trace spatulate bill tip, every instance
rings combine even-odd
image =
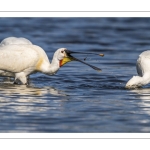
[[[96,71],[101,72],[103,70],[101,69],[95,69]]]
[[[104,57],[104,54],[99,54],[99,56]]]

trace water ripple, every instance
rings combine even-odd
[[[48,56],[51,61],[54,51],[61,47],[65,47],[71,50],[76,51],[103,53],[106,55],[102,58],[97,56],[87,55],[74,55],[78,58],[89,63],[102,69],[102,72],[98,72],[78,62],[70,62],[60,69],[55,76],[49,76],[38,73],[30,76],[30,86],[17,85],[13,85],[13,78],[10,82],[0,77],[0,113],[1,119],[0,128],[0,132],[72,132],[138,132],[150,132],[149,123],[150,111],[150,90],[148,85],[140,89],[128,90],[124,88],[125,84],[132,76],[137,74],[135,65],[138,55],[144,50],[149,49],[150,27],[150,18],[118,18],[104,18],[93,18],[84,17],[78,18],[54,18],[42,18],[0,18],[0,40],[10,36],[24,37],[27,38],[44,49],[48,55]]]

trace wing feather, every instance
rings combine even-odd
[[[11,72],[20,72],[30,67],[34,67],[38,61],[39,57],[37,52],[36,51],[34,47],[34,45],[6,45],[8,46],[0,47],[0,70],[3,70]]]

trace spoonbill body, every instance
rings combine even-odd
[[[15,79],[14,83],[17,83],[18,79],[23,84],[28,84],[27,77],[31,74],[39,72],[49,75],[52,75],[56,73],[59,69],[61,67],[65,64],[71,61],[78,61],[87,65],[98,71],[102,70],[98,68],[80,60],[72,56],[71,53],[77,53],[81,54],[81,52],[73,52],[64,48],[60,48],[56,50],[53,56],[51,63],[50,62],[47,55],[44,50],[40,47],[36,45],[34,45],[28,40],[24,38],[9,37],[9,38],[4,39],[0,44],[0,76],[14,77]],[[97,54],[95,55],[103,56],[103,54]],[[94,53],[89,53],[92,54]]]

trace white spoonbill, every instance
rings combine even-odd
[[[68,50],[65,48],[61,48],[56,51],[53,56],[52,62],[50,64],[48,57],[45,52],[42,48],[36,45],[26,44],[10,44],[9,46],[9,44],[1,47],[0,48],[0,70],[4,71],[4,74],[0,74],[0,76],[7,76],[14,77],[15,79],[14,83],[16,83],[16,79],[17,80],[21,81],[22,84],[28,84],[27,80],[27,76],[34,73],[39,72],[49,75],[52,75],[56,73],[59,69],[62,66],[68,62],[73,60],[81,62],[89,66],[98,71],[100,71],[102,70],[98,68],[84,62],[70,55],[72,53],[79,53],[77,52],[72,52]],[[96,54],[94,55],[98,55],[103,56],[103,54]],[[94,53],[87,53],[89,54],[93,54]]]
[[[128,88],[132,88],[141,87],[149,83],[150,83],[150,50],[146,50],[148,51],[145,51],[140,54],[138,59],[137,60],[136,67],[138,75],[139,76],[133,76],[127,83],[125,87]]]

